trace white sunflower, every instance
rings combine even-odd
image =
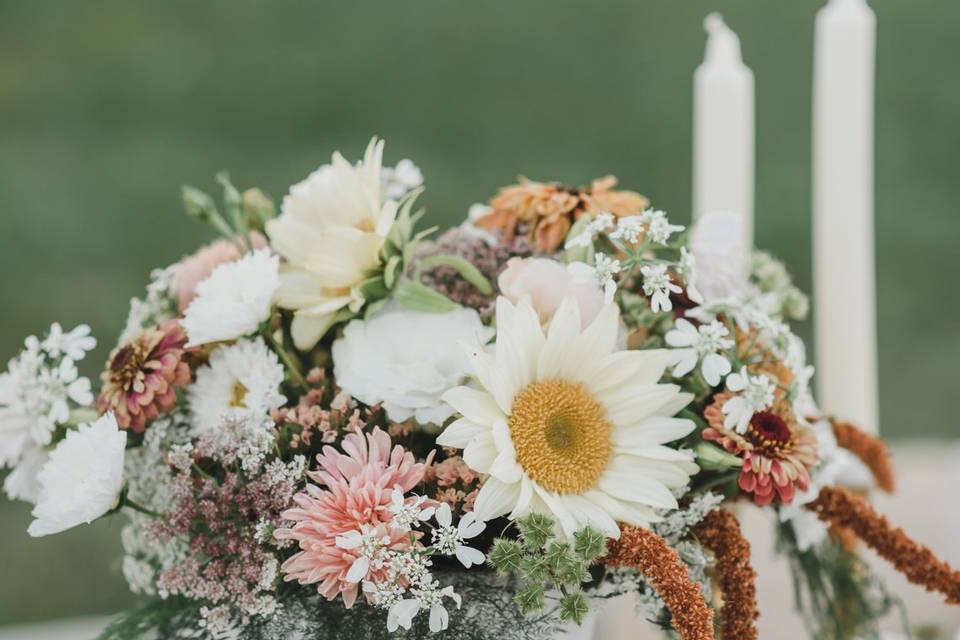
[[[620,314],[615,304],[606,305],[592,323],[582,330],[576,300],[565,298],[544,333],[539,318],[526,298],[515,307],[502,296],[497,302],[497,334],[495,356],[478,346],[470,350],[472,372],[481,388],[456,387],[443,396],[463,417],[446,428],[437,441],[440,445],[463,449],[464,460],[473,470],[488,475],[476,499],[475,512],[481,521],[507,514],[513,519],[535,511],[553,517],[567,537],[588,524],[612,537],[620,536],[617,522],[644,527],[659,520],[658,511],[678,507],[672,489],[683,488],[698,469],[691,454],[665,445],[689,434],[694,428],[692,421],[672,417],[692,399],[675,385],[658,383],[672,357],[668,350],[616,350]]]

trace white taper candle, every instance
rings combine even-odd
[[[813,124],[813,164],[815,337],[819,397],[824,410],[874,431],[878,428],[873,172],[875,16],[864,0],[831,0],[819,12],[816,19]]]
[[[695,220],[703,214],[715,211],[735,212],[744,215],[744,247],[753,247],[754,175],[754,78],[750,69],[743,63],[738,37],[724,22],[718,13],[709,14],[704,23],[708,36],[704,60],[694,74],[694,125],[693,208]]]

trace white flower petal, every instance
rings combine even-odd
[[[455,555],[464,567],[469,569],[472,565],[482,565],[485,559],[484,554],[478,550],[468,546],[460,545],[455,549]]]
[[[489,433],[490,428],[473,422],[466,418],[460,418],[449,425],[441,432],[436,441],[438,445],[446,447],[465,448],[474,438],[483,433]]]
[[[486,480],[478,492],[475,502],[473,512],[480,521],[487,521],[508,513],[516,503],[520,489],[520,484],[507,484],[491,477]]]

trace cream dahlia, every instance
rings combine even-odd
[[[191,379],[190,366],[182,360],[186,350],[187,336],[178,322],[173,320],[143,332],[114,350],[107,363],[107,368],[102,375],[102,390],[97,402],[100,414],[113,410],[120,428],[143,433],[147,424],[161,414],[172,410],[176,402],[176,387],[186,385]]]
[[[393,490],[407,492],[420,482],[428,463],[417,463],[414,456],[399,445],[392,447],[390,437],[378,427],[368,434],[353,433],[345,437],[342,444],[344,454],[329,446],[317,458],[321,468],[307,474],[317,484],[308,484],[306,490],[294,496],[295,507],[284,512],[281,517],[294,523],[292,527],[277,529],[274,534],[278,540],[294,540],[301,550],[282,565],[285,580],[317,585],[318,592],[331,601],[341,594],[348,609],[355,602],[362,581],[384,581],[388,570],[378,561],[378,554],[391,549],[409,548],[411,534],[389,525],[395,515],[391,508]],[[366,537],[372,544],[353,546],[345,542],[359,535]]]
[[[472,469],[488,475],[477,496],[474,511],[482,521],[509,513],[512,519],[534,511],[552,516],[566,536],[588,524],[615,538],[619,536],[618,522],[642,527],[659,520],[657,510],[677,508],[671,489],[683,487],[697,470],[690,453],[663,446],[692,432],[693,422],[673,416],[692,399],[676,386],[658,383],[672,355],[666,350],[617,351],[619,313],[616,305],[605,305],[594,321],[583,330],[576,300],[564,299],[544,334],[537,314],[527,299],[515,306],[503,297],[497,300],[497,335],[495,355],[476,347],[471,350],[472,371],[481,388],[457,387],[444,397],[463,417],[448,426],[437,440],[439,445],[464,449],[463,458]]]
[[[358,286],[379,263],[380,250],[397,215],[398,202],[383,198],[381,178],[383,143],[374,138],[367,147],[363,160],[354,167],[338,153],[333,154],[331,164],[322,166],[302,182],[292,186],[282,204],[281,215],[267,223],[267,230],[273,247],[286,261],[281,273],[281,285],[275,296],[279,307],[295,311],[291,331],[296,346],[301,349],[310,349],[330,327],[338,311],[349,306],[357,309],[364,302]]]

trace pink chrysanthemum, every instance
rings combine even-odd
[[[732,397],[730,393],[718,393],[704,411],[704,416],[710,426],[703,431],[703,439],[716,442],[729,452],[744,459],[738,483],[741,490],[753,496],[754,502],[760,506],[771,505],[777,498],[784,504],[791,503],[797,491],[807,491],[810,481],[809,470],[817,463],[818,455],[816,436],[811,430],[797,423],[788,405],[784,402],[777,403],[768,411],[759,412],[754,414],[745,433],[741,435],[724,427],[723,405]]]
[[[176,269],[173,284],[173,289],[176,293],[179,312],[183,313],[196,296],[196,286],[208,277],[220,265],[238,260],[241,256],[236,244],[225,239],[221,239],[203,247],[193,254],[182,259]],[[261,249],[267,246],[267,241],[262,235],[253,231],[249,236],[249,242],[253,249]]]
[[[394,487],[405,493],[421,482],[427,463],[417,463],[415,457],[398,444],[392,448],[389,435],[377,428],[367,434],[353,433],[345,437],[342,444],[343,454],[328,445],[317,458],[321,468],[308,474],[317,485],[308,484],[306,490],[294,496],[295,507],[281,514],[284,519],[294,522],[293,527],[277,529],[274,534],[278,540],[296,540],[301,550],[281,566],[287,582],[295,580],[302,584],[317,584],[318,592],[331,601],[341,594],[346,607],[351,607],[357,598],[360,581],[348,581],[346,576],[361,552],[359,548],[347,549],[337,545],[336,537],[352,532],[360,532],[385,540],[384,549],[405,549],[410,545],[409,534],[389,526],[393,516],[389,508]],[[379,581],[386,578],[386,568],[372,562],[363,580]]]
[[[102,391],[97,401],[98,409],[101,414],[111,411],[115,413],[118,425],[123,429],[130,429],[136,432],[143,432],[147,424],[161,414],[171,411],[176,403],[176,387],[186,385],[191,379],[191,369],[183,359],[187,337],[179,322],[172,320],[159,326],[148,329],[114,350],[108,361],[106,370],[102,375]]]

